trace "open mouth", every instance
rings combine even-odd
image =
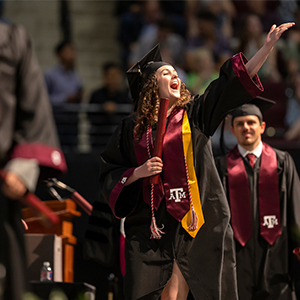
[[[171,89],[176,90],[177,92],[179,85],[177,82],[175,82],[170,85]]]

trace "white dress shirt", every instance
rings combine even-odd
[[[258,157],[259,158],[261,156],[262,150],[263,144],[262,146],[262,141],[260,141],[259,145],[254,149],[250,151],[245,149],[246,148],[243,148],[239,143],[238,145],[238,149],[241,155],[241,156],[245,158],[247,154],[254,154],[255,156],[255,163]]]

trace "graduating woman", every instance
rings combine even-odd
[[[233,237],[229,222],[230,214],[226,198],[214,164],[210,139],[220,122],[229,111],[249,101],[262,92],[263,88],[256,74],[282,33],[294,24],[289,23],[278,26],[273,25],[263,46],[249,62],[241,53],[234,56],[221,67],[219,78],[211,83],[203,95],[192,97],[172,66],[161,61],[158,45],[127,72],[130,87],[135,106],[135,113],[124,120],[116,130],[102,154],[100,170],[101,200],[106,200],[117,218],[126,218],[125,225],[126,238],[125,243],[126,273],[124,279],[124,291],[126,299],[186,299],[189,291],[195,299],[237,299],[236,276]],[[156,139],[161,138],[159,127],[163,123],[159,118],[160,101],[164,98],[168,99],[166,127],[163,126],[164,138],[162,148],[162,157],[155,156],[153,151]],[[97,241],[90,238],[89,251],[95,251]],[[159,174],[158,183],[153,183],[151,177]],[[97,217],[97,205],[94,205],[93,217]]]

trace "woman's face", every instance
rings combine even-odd
[[[168,98],[170,102],[170,104],[172,104],[180,98],[180,92],[181,80],[180,80],[176,71],[171,65],[167,65],[160,67],[156,72],[156,73],[158,80],[159,97],[162,98]]]
[[[261,22],[259,18],[255,15],[249,15],[247,21],[247,30],[251,38],[256,38],[260,37],[263,32],[263,30]]]

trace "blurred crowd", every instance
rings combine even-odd
[[[118,38],[121,46],[121,60],[124,72],[134,63],[159,42],[163,60],[175,66],[182,80],[193,94],[203,93],[211,81],[217,78],[220,67],[226,60],[236,53],[243,52],[249,60],[262,45],[269,30],[273,24],[280,24],[286,22],[296,22],[295,26],[285,34],[276,46],[260,71],[259,75],[265,87],[264,96],[278,102],[269,114],[270,124],[276,129],[275,134],[290,140],[300,138],[300,26],[300,7],[297,1],[283,1],[250,0],[246,1],[230,0],[217,1],[213,0],[161,1],[157,0],[151,1],[120,1],[116,5],[116,12],[119,22]]]
[[[120,46],[120,57],[115,61],[106,61],[101,68],[101,77],[98,86],[86,98],[90,104],[102,104],[102,109],[108,116],[116,113],[119,104],[130,104],[131,101],[125,74],[127,69],[158,43],[161,47],[162,59],[175,67],[180,77],[192,94],[202,94],[211,82],[218,77],[220,66],[229,58],[236,53],[243,52],[247,59],[251,58],[261,47],[267,33],[273,24],[279,24],[292,21],[297,24],[282,37],[261,69],[258,74],[265,88],[264,96],[273,100],[277,103],[267,117],[266,121],[274,130],[266,133],[288,140],[300,140],[300,6],[297,0],[284,1],[250,0],[246,1],[232,0],[183,0],[179,1],[157,0],[116,0],[115,15],[118,21],[117,40]],[[82,103],[84,89],[80,75],[76,71],[76,50],[74,44],[68,41],[64,41],[55,46],[55,54],[57,58],[57,65],[44,72],[51,103],[55,106],[64,103]]]

